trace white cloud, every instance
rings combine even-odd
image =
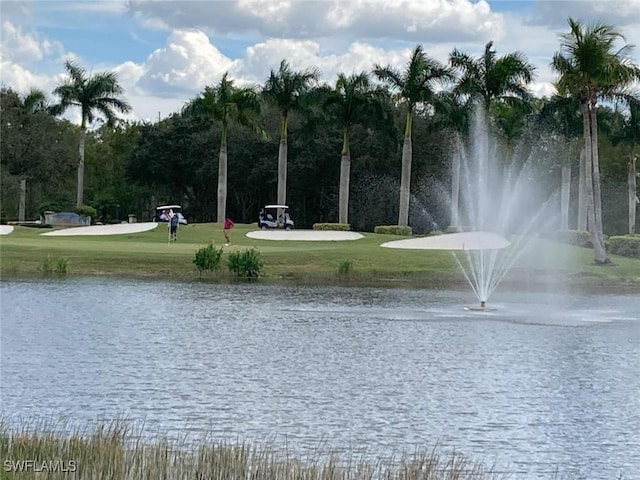
[[[217,34],[234,34],[252,33],[267,37],[290,38],[319,38],[336,35],[342,35],[360,39],[375,39],[392,38],[414,42],[449,41],[486,40],[491,36],[500,36],[504,28],[502,16],[491,11],[489,4],[484,0],[473,2],[469,0],[387,0],[383,2],[375,0],[322,0],[314,1],[292,0],[234,0],[218,2],[160,2],[149,0],[131,0],[128,4],[129,12],[146,22],[152,21],[156,27],[164,25],[170,28],[196,27]]]
[[[143,67],[143,73],[139,80],[138,85],[148,91],[169,92],[177,89],[189,92],[198,91],[206,85],[214,82],[226,71],[234,65],[234,61],[222,54],[209,40],[203,32],[196,30],[177,30],[170,35],[165,46],[154,51],[146,60]]]
[[[4,61],[14,61],[26,64],[41,61],[45,56],[62,53],[62,47],[60,43],[47,40],[41,40],[35,35],[24,33],[20,26],[15,26],[6,20],[1,27],[0,58]]]

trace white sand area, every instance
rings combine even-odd
[[[0,235],[7,235],[13,232],[14,228],[13,226],[5,225],[0,225]]]
[[[62,236],[101,235],[113,235],[139,233],[155,229],[159,224],[155,222],[144,222],[140,223],[134,223],[102,225],[96,225],[81,227],[74,227],[51,231],[41,234],[47,236]]]
[[[334,241],[357,240],[363,238],[362,234],[356,232],[346,231],[308,230],[258,230],[249,232],[245,235],[250,238],[264,240],[278,240],[301,241]]]
[[[463,232],[459,233],[446,234],[434,236],[415,238],[386,242],[380,245],[386,248],[408,249],[431,250],[476,250],[499,249],[504,248],[510,245],[509,241],[501,235],[490,232]]]

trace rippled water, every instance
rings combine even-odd
[[[636,478],[640,469],[640,303],[638,295],[579,295],[496,293],[493,298],[496,312],[466,312],[461,306],[474,300],[469,292],[375,289],[150,283],[122,280],[92,279],[48,282],[1,282],[1,411],[8,420],[38,416],[66,416],[79,423],[94,420],[99,416],[145,419],[147,425],[182,434],[209,432],[216,436],[257,441],[285,438],[291,449],[345,448],[377,454],[391,448],[411,451],[417,445],[453,447],[467,455],[516,474],[514,478],[550,478],[555,473],[589,479]]]

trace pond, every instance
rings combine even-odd
[[[461,307],[474,301],[470,291],[256,285],[180,284],[111,279],[78,279],[58,281],[5,281],[1,283],[1,412],[7,421],[48,416],[85,424],[99,417],[144,420],[146,426],[186,435],[205,433],[261,443],[285,440],[292,449],[327,447],[375,454],[437,444],[514,474],[516,478],[551,478],[554,473],[591,479],[632,478],[640,471],[640,297],[636,294],[581,294],[496,292],[491,300],[496,312],[467,312]]]

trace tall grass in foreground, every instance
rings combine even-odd
[[[344,454],[319,454],[307,459],[295,458],[269,445],[259,445],[218,443],[204,438],[194,444],[183,442],[173,442],[161,436],[142,441],[142,433],[121,420],[108,424],[102,424],[90,431],[84,432],[54,425],[28,425],[12,429],[0,422],[0,478],[31,479],[161,479],[290,480],[365,480],[374,479],[397,480],[481,480],[498,477],[478,464],[471,463],[457,454],[442,458],[435,449],[415,452],[411,455],[398,455],[379,460],[356,459]],[[30,468],[18,468],[16,461],[33,461]],[[49,471],[41,469],[46,464]],[[52,471],[55,464],[58,471]]]

